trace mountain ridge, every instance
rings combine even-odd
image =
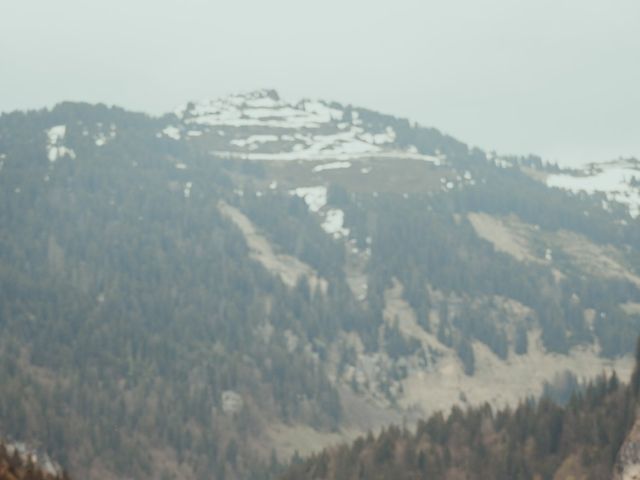
[[[568,370],[580,380],[615,368],[622,379],[631,373],[633,341],[640,325],[639,255],[640,228],[624,195],[613,189],[593,194],[548,187],[548,176],[587,174],[546,165],[538,157],[505,157],[471,148],[433,129],[357,107],[307,103],[295,108],[271,94],[248,100],[237,96],[184,109],[183,119],[171,114],[155,117],[102,106],[64,103],[50,110],[0,115],[0,264],[2,384],[0,391],[0,425],[8,434],[53,446],[52,454],[82,478],[148,477],[215,478],[258,478],[292,456],[406,419],[410,423],[453,404],[503,406],[542,392],[545,383]]]

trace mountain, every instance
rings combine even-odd
[[[624,381],[632,371],[631,351],[640,326],[640,227],[637,216],[640,165],[632,158],[588,166],[585,170],[563,170],[536,157],[503,156],[473,148],[437,130],[366,109],[320,101],[285,102],[273,91],[266,90],[188,104],[158,118],[113,107],[66,102],[50,110],[4,113],[0,120],[0,433],[41,445],[77,478],[268,478],[296,453],[306,454],[393,423],[412,424],[436,411],[487,403],[496,408],[513,405],[564,378],[583,380],[614,369]]]

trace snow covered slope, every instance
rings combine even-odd
[[[556,187],[575,192],[584,192],[589,194],[600,193],[604,194],[608,201],[618,202],[628,206],[630,215],[635,218],[640,214],[640,161],[633,159],[623,159],[613,161],[588,165],[583,171],[576,174],[565,173],[549,175],[546,182],[549,187]]]
[[[303,100],[295,104],[286,103],[274,90],[260,90],[249,93],[233,95],[220,99],[186,104],[174,111],[181,125],[169,125],[162,131],[166,136],[178,140],[182,131],[189,138],[206,137],[210,140],[214,137],[215,147],[211,152],[218,155],[253,160],[277,160],[281,161],[304,160],[347,160],[363,158],[410,158],[439,163],[441,158],[418,153],[417,147],[411,145],[401,146],[396,142],[396,133],[391,125],[382,126],[365,124],[356,110],[339,104],[320,101]]]

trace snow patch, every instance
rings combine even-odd
[[[56,144],[62,141],[66,134],[66,125],[58,125],[50,128],[47,132],[48,139],[50,144]]]
[[[246,132],[242,132],[229,142],[226,149],[217,149],[210,152],[215,155],[250,160],[281,161],[314,160],[347,160],[365,158],[406,158],[423,160],[439,164],[442,158],[420,154],[416,149],[403,150],[393,146],[397,135],[390,125],[382,131],[366,131],[358,112],[320,101],[304,100],[294,105],[281,100],[274,91],[262,90],[219,99],[187,104],[176,110],[176,114],[186,126],[212,126],[225,127],[232,134],[242,127],[252,127],[252,135],[246,138]],[[262,148],[264,143],[286,142],[275,147]],[[222,136],[223,130],[217,130]]]
[[[343,143],[341,146],[345,150],[335,149],[327,149],[317,152],[317,148],[307,149],[302,145],[289,152],[268,153],[256,152],[241,152],[213,150],[209,153],[219,156],[237,159],[260,161],[303,161],[342,160],[340,161],[367,159],[400,159],[419,160],[429,162],[437,166],[441,164],[441,160],[437,157],[400,151],[387,151],[375,150],[371,150],[363,147],[364,141],[360,144],[354,142],[350,144]]]
[[[185,186],[183,191],[184,195],[185,198],[189,198],[191,193],[191,190],[193,183],[189,181],[185,183]]]
[[[174,140],[180,140],[181,136],[180,133],[180,129],[174,126],[167,126],[162,130],[162,134]]]
[[[108,133],[106,133],[101,131],[96,134],[94,138],[94,142],[96,146],[100,147],[105,145],[109,141],[115,138],[116,134],[116,128],[114,124],[111,124]],[[88,131],[84,130],[82,135],[88,135]],[[101,123],[97,125],[101,128]]]
[[[609,201],[617,202],[627,206],[631,216],[635,218],[640,215],[640,178],[640,162],[623,160],[602,164],[592,164],[582,175],[560,174],[549,175],[546,180],[547,186],[559,188],[576,193],[583,192],[588,194],[603,193]]]
[[[351,163],[347,161],[340,161],[338,162],[333,162],[320,165],[317,166],[312,169],[312,172],[316,173],[327,170],[342,169],[351,168]]]
[[[299,187],[291,191],[291,193],[303,199],[308,206],[310,211],[317,213],[327,204],[327,188],[323,186],[315,186],[313,187]]]
[[[308,111],[301,105],[296,108],[280,100],[275,92],[265,91],[259,91],[246,94],[232,95],[222,99],[202,101],[196,104],[192,103],[181,107],[176,110],[176,115],[188,124],[241,127],[254,126],[280,128],[316,128],[330,120],[326,111],[310,106]]]
[[[349,229],[344,226],[344,212],[339,209],[329,209],[326,213],[326,217],[321,226],[327,233],[331,235],[335,238],[346,237],[349,235]]]
[[[232,390],[227,390],[222,392],[221,401],[222,399],[222,409],[225,414],[233,414],[238,412],[243,408],[244,402],[242,396],[236,392]]]
[[[263,135],[252,135],[244,139],[235,139],[230,141],[230,144],[241,148],[252,145],[252,144],[278,141],[279,137],[276,135],[265,134]]]
[[[47,147],[47,156],[50,162],[54,162],[58,159],[66,156],[72,159],[76,159],[76,155],[74,151],[63,144],[63,141],[66,134],[66,125],[57,125],[47,130],[46,132],[48,140]]]

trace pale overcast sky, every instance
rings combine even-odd
[[[283,98],[294,101],[304,97],[328,99],[376,109],[436,127],[468,143],[503,153],[540,153],[544,158],[572,164],[640,154],[640,0],[365,0],[237,0],[231,1],[213,0],[2,0],[0,7],[0,111],[50,106],[62,100],[101,102],[154,113],[168,111],[187,100],[220,96],[230,93],[268,87],[277,89]]]

